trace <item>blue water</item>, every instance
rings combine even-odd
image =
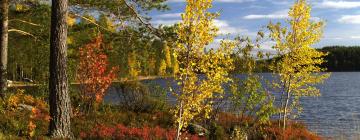
[[[309,129],[318,134],[323,136],[328,137],[347,139],[360,139],[360,72],[336,72],[332,73],[331,77],[322,84],[318,85],[322,95],[318,97],[306,97],[302,98],[301,103],[303,107],[303,113],[295,120],[303,122],[307,125]],[[144,83],[155,83],[163,87],[172,86],[176,89],[176,85],[172,78],[166,79],[160,79],[144,81]],[[116,94],[110,94],[116,92],[115,88],[113,87],[109,89],[109,94],[105,97],[105,101],[111,102],[115,102],[119,100]],[[267,73],[261,75],[267,79],[271,79],[271,75]],[[171,103],[173,99],[170,96],[169,100]],[[238,77],[244,78],[244,75]]]

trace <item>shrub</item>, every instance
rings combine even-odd
[[[284,130],[278,125],[278,121],[271,121],[268,123],[264,124],[255,120],[255,119],[248,117],[238,116],[228,113],[220,113],[215,123],[219,129],[223,128],[225,132],[225,136],[221,139],[233,137],[234,140],[235,134],[246,134],[247,139],[252,139],[279,140],[317,140],[322,138],[312,133],[304,126],[306,125],[296,122],[289,122],[288,125],[289,127]],[[215,132],[211,128],[210,131]],[[244,136],[246,135],[241,135]]]
[[[174,139],[176,135],[176,131],[173,129],[165,129],[158,126],[154,127],[152,127],[144,126],[140,128],[134,127],[127,127],[121,124],[118,124],[114,126],[108,126],[100,124],[98,124],[91,130],[87,132],[80,132],[80,138],[85,139],[137,139],[148,140],[157,139],[161,140],[164,139],[168,140],[172,140]],[[192,135],[187,133],[184,133],[182,137],[185,139],[186,138],[193,140],[205,139],[204,137],[200,137],[196,135]]]
[[[227,137],[227,135],[223,127],[218,125],[219,124],[213,123],[210,126],[210,130],[209,128],[210,132],[208,138],[210,140],[218,140],[223,139]]]
[[[108,109],[104,110],[100,109],[100,111],[90,113],[73,117],[71,125],[72,125],[72,130],[75,136],[79,136],[81,132],[88,132],[92,130],[95,125],[101,124],[107,126],[114,126],[118,124],[122,124],[126,126],[137,127],[141,127],[145,125],[151,127],[158,126],[162,128],[169,128],[173,126],[173,121],[172,116],[169,112],[165,112],[141,113],[137,113],[130,111],[123,110],[119,110],[118,107],[114,106]]]
[[[165,110],[166,106],[166,92],[165,92],[159,88],[161,87],[152,86],[148,86],[143,84],[139,82],[135,82],[131,81],[129,82],[125,82],[115,85],[116,92],[120,98],[120,106],[125,110],[127,110],[137,112],[145,112],[149,113],[152,112],[156,112]]]
[[[104,52],[105,48],[102,45],[102,38],[103,37],[99,36],[90,43],[81,48],[80,47],[80,52],[79,57],[80,61],[77,75],[77,79],[80,83],[80,89],[81,97],[85,104],[84,104],[83,108],[86,112],[92,110],[92,107],[95,107],[95,111],[98,104],[101,103],[105,94],[107,89],[115,78],[115,74],[118,68],[113,66],[109,71],[108,68],[108,60],[107,56]]]
[[[266,139],[271,140],[319,140],[322,138],[312,133],[308,130],[306,128],[303,124],[295,123],[290,123],[292,122],[288,123],[288,126],[284,131],[283,128],[279,128],[276,124],[270,127],[265,128],[263,132],[263,135],[266,136]]]
[[[32,137],[38,135],[43,135],[46,133],[49,120],[50,120],[47,103],[43,99],[32,97],[34,96],[24,94],[24,90],[18,90],[17,93],[13,94],[6,98],[3,107],[3,111],[1,111],[0,120],[0,128],[3,134],[8,135],[21,136]]]

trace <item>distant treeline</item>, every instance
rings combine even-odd
[[[341,72],[360,71],[360,46],[353,46],[349,47],[343,46],[333,46],[329,47],[325,47],[321,49],[318,50],[330,53],[325,57],[326,63],[322,66],[328,69],[327,70],[327,71],[334,72]]]
[[[326,52],[329,54],[324,58],[326,62],[321,67],[326,68],[328,72],[349,72],[360,71],[360,46],[353,46],[349,47],[345,46],[331,46],[327,47],[324,47],[320,49],[317,50],[321,51]],[[258,60],[255,68],[255,72],[270,72],[269,68],[268,70],[268,65],[272,62],[272,58],[267,60]],[[238,72],[242,70],[242,61],[238,59],[234,59],[235,61],[235,69],[234,73]]]

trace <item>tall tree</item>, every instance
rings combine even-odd
[[[68,0],[52,0],[51,17],[51,24],[50,47],[50,76],[49,89],[50,93],[49,97],[50,107],[50,114],[51,118],[49,128],[49,133],[51,137],[56,138],[71,138],[70,122],[70,118],[71,108],[70,98],[68,92],[68,82],[66,70],[67,68],[67,26],[68,4]]]
[[[220,46],[216,51],[211,49],[208,53],[204,51],[207,45],[213,41],[217,33],[218,29],[214,24],[213,21],[217,16],[218,14],[207,12],[212,6],[212,0],[186,0],[187,4],[184,15],[182,13],[182,21],[179,25],[177,32],[179,40],[177,42],[175,50],[175,57],[179,63],[179,73],[174,77],[178,82],[180,89],[175,93],[177,101],[176,107],[174,111],[177,125],[177,135],[176,139],[180,139],[180,130],[184,127],[196,117],[203,114],[207,119],[212,109],[212,101],[216,92],[222,94],[224,91],[222,85],[230,80],[228,72],[233,69],[232,60],[230,57],[231,51],[234,45],[231,41],[222,41]],[[203,78],[198,78],[198,73],[203,73]]]
[[[0,0],[0,60],[0,94],[3,98],[4,94],[4,92],[6,89],[7,77],[6,79],[7,71],[7,63],[8,57],[7,59],[8,53],[8,17],[9,5],[8,0]]]
[[[326,54],[318,51],[310,46],[321,40],[324,22],[315,22],[311,20],[311,8],[306,0],[296,0],[289,12],[289,27],[281,27],[280,23],[275,25],[271,24],[267,27],[270,29],[270,36],[276,43],[274,47],[280,59],[277,62],[274,58],[274,63],[270,65],[270,68],[279,81],[274,82],[274,86],[281,95],[280,100],[281,103],[279,117],[282,122],[283,129],[286,129],[286,120],[291,116],[295,116],[302,111],[300,101],[300,97],[305,96],[320,96],[320,90],[315,85],[324,81],[329,75],[320,73],[325,70],[319,66],[324,62],[323,58]]]

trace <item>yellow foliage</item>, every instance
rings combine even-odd
[[[166,76],[166,71],[167,65],[164,59],[161,59],[160,62],[159,70],[158,71],[158,75],[164,76],[165,74]]]
[[[76,18],[75,18],[71,16],[67,16],[67,22],[68,26],[72,26],[75,25],[76,21]]]
[[[115,23],[114,21],[107,16],[103,15],[101,15],[99,21],[101,26],[102,26],[108,30],[114,32],[116,31],[116,27],[114,23]]]
[[[140,70],[139,69],[139,61],[138,63],[136,56],[138,55],[134,52],[136,51],[131,51],[133,52],[129,53],[128,58],[128,67],[129,77],[132,78],[136,78],[139,74]]]
[[[168,68],[171,68],[172,66],[171,60],[171,56],[170,49],[167,42],[165,42],[164,45],[164,52],[166,64]]]
[[[67,39],[67,44],[73,44],[74,41],[72,36],[68,36]]]
[[[175,75],[179,73],[179,64],[177,58],[177,57],[174,52],[173,57],[173,68],[172,66],[173,70],[173,74]]]
[[[31,121],[29,121],[28,128],[29,136],[32,137],[36,134],[35,133],[36,124],[35,124]]]
[[[29,10],[29,6],[27,6],[23,4],[16,3],[15,6],[15,11],[19,12]]]
[[[28,130],[28,134],[30,137],[34,136],[35,132],[36,124],[33,122],[37,120],[45,121],[49,121],[50,119],[50,117],[48,111],[48,106],[44,100],[35,98],[33,96],[24,94],[24,90],[17,90],[17,93],[10,95],[10,97],[6,100],[5,105],[7,110],[12,111],[17,111],[17,110],[20,106],[19,107],[20,104],[25,105],[32,106],[29,118]]]
[[[212,0],[187,0],[187,4],[184,15],[182,13],[182,20],[177,31],[179,39],[176,45],[175,51],[175,55],[179,63],[179,73],[174,77],[178,82],[179,87],[181,87],[179,91],[173,93],[177,98],[177,105],[174,111],[176,119],[176,123],[178,124],[178,132],[199,114],[204,114],[207,119],[212,109],[212,101],[215,93],[223,93],[222,84],[229,81],[228,73],[233,67],[230,55],[234,46],[233,42],[222,41],[221,45],[218,50],[211,50],[208,52],[204,52],[205,47],[213,41],[218,29],[214,24],[213,19],[219,15],[217,14],[206,12],[212,5]],[[205,78],[198,78],[198,73],[202,73]]]
[[[322,37],[324,22],[315,22],[311,21],[311,8],[305,0],[297,0],[288,13],[290,18],[287,22],[290,26],[282,28],[280,23],[274,25],[271,22],[268,27],[270,30],[270,36],[276,43],[274,47],[273,47],[276,51],[280,60],[273,62],[270,68],[274,73],[276,75],[280,78],[278,82],[273,83],[274,87],[279,91],[282,97],[281,113],[280,115],[284,120],[284,125],[289,113],[293,113],[292,110],[296,108],[298,113],[301,112],[301,107],[299,103],[299,98],[302,96],[320,96],[320,91],[314,85],[321,82],[329,76],[329,74],[321,74],[325,70],[319,66],[324,62],[323,58],[326,54],[318,51],[310,46],[319,41]],[[293,98],[293,100],[289,99]]]

